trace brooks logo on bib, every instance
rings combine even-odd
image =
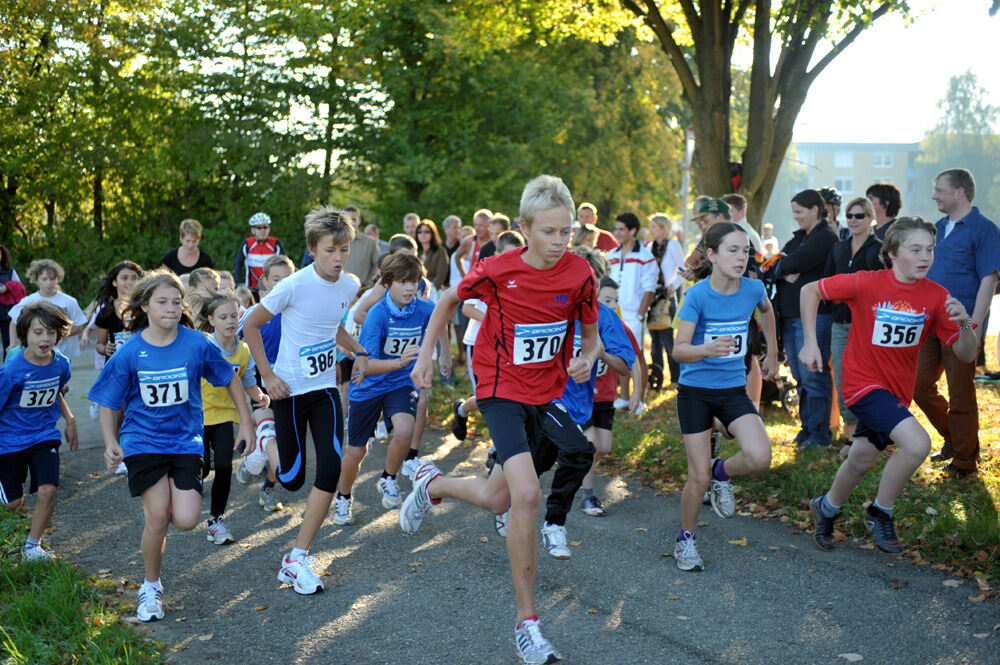
[[[173,406],[187,402],[189,394],[189,383],[186,368],[179,368],[161,371],[138,371],[138,378],[141,397],[144,404],[148,407],[162,407]]]
[[[876,346],[894,348],[903,348],[915,346],[919,344],[923,330],[926,315],[918,313],[901,312],[886,308],[880,307],[876,311],[876,316],[873,328],[872,344]]]
[[[408,347],[419,345],[422,333],[420,326],[410,328],[390,328],[383,347],[383,354],[390,356],[401,356]]]
[[[549,361],[556,357],[561,350],[567,329],[567,320],[548,324],[515,324],[514,329],[514,363],[520,365],[537,363]]]
[[[306,378],[314,378],[334,368],[336,363],[336,343],[334,339],[330,339],[323,342],[300,348],[299,352],[301,369]]]
[[[731,336],[735,347],[733,351],[723,358],[732,358],[745,356],[746,350],[746,343],[748,331],[748,321],[737,321],[735,322],[713,323],[706,323],[704,338],[705,343],[709,343],[720,337]]]
[[[19,406],[22,408],[45,408],[50,407],[55,403],[59,388],[59,377],[50,377],[50,378],[32,381],[26,381],[22,390]]]

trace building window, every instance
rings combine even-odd
[[[854,153],[851,151],[836,151],[834,157],[834,166],[838,168],[852,168],[854,165]]]
[[[834,183],[835,188],[839,190],[842,195],[854,195],[854,181],[853,177],[836,177]]]
[[[873,158],[873,168],[891,168],[893,165],[893,154],[890,152],[875,152]]]

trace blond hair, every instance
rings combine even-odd
[[[62,281],[65,276],[65,272],[62,266],[52,259],[43,259],[35,259],[30,263],[27,274],[30,281],[37,284],[37,278],[45,273],[49,273],[55,276],[57,280]]]
[[[304,226],[307,247],[311,250],[317,247],[321,239],[326,236],[331,236],[335,244],[339,245],[351,243],[355,236],[353,225],[343,212],[332,207],[323,205],[314,209],[306,215]]]
[[[188,235],[192,235],[200,239],[202,235],[203,228],[199,221],[192,218],[189,218],[184,220],[180,223],[179,230],[181,236]]]

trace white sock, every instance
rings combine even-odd
[[[287,558],[290,560],[300,560],[304,558],[308,554],[308,550],[297,548],[293,548]]]
[[[161,591],[162,593],[162,587],[160,579],[154,581],[144,580],[144,586],[149,586]]]
[[[468,417],[464,410],[463,405],[464,407],[464,403],[458,406],[457,411],[459,416],[464,418]]]

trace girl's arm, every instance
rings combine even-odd
[[[71,410],[62,393],[60,392],[57,397],[61,414],[65,420],[66,424],[64,433],[70,450],[74,452],[78,449],[78,431],[74,415]]]
[[[443,376],[447,377],[451,375],[452,368],[451,351],[451,344],[449,327],[445,326],[440,335],[438,341],[440,352],[438,360],[439,371]]]
[[[800,292],[800,313],[803,336],[803,345],[799,355],[800,361],[808,371],[817,372],[822,371],[823,362],[816,336],[816,321],[818,309],[821,299],[818,285],[818,281],[804,285]]]
[[[245,444],[244,456],[253,451],[254,433],[252,426],[253,418],[246,400],[243,394],[243,387],[238,375],[234,372],[230,381],[226,388],[239,414],[240,424],[235,439],[235,445],[238,449],[241,442]]]
[[[250,386],[244,386],[244,391],[254,404],[255,408],[260,409],[267,409],[270,405],[270,398],[262,391],[260,387],[255,384]]]
[[[468,318],[482,322],[486,314],[480,310],[475,304],[467,303],[463,303],[461,313]]]
[[[364,296],[354,312],[354,321],[359,325],[363,325],[369,311],[385,294],[386,288],[379,282],[373,286]]]
[[[457,294],[456,287],[451,287],[442,293],[428,323],[415,365],[411,372],[411,378],[416,388],[420,389],[431,388],[433,373],[432,355],[439,338],[446,330],[452,315],[461,301]]]
[[[680,319],[676,333],[674,348],[674,359],[680,363],[695,363],[709,357],[725,357],[736,350],[732,336],[721,336],[706,344],[696,345],[692,344],[696,323]]]
[[[572,358],[567,368],[567,372],[570,378],[578,383],[583,383],[589,380],[592,367],[603,347],[599,336],[597,323],[585,323],[581,322],[581,355]]]
[[[97,327],[97,342],[95,348],[98,353],[103,356],[111,356],[116,349],[116,344],[110,337],[108,328]]]
[[[259,304],[246,318],[244,325],[244,340],[247,344],[268,394],[273,399],[284,399],[290,395],[290,389],[286,383],[274,373],[273,369],[267,359],[260,330],[274,315],[263,306]]]
[[[114,470],[123,459],[123,451],[117,438],[117,412],[109,408],[102,405],[100,409],[99,421],[102,434],[105,444],[104,458],[108,470]]]
[[[764,333],[767,347],[767,353],[763,364],[761,368],[763,380],[769,380],[777,376],[779,369],[779,364],[777,358],[776,323],[774,313],[774,309],[769,299],[765,300],[765,304],[757,308],[760,313],[759,322]]]

